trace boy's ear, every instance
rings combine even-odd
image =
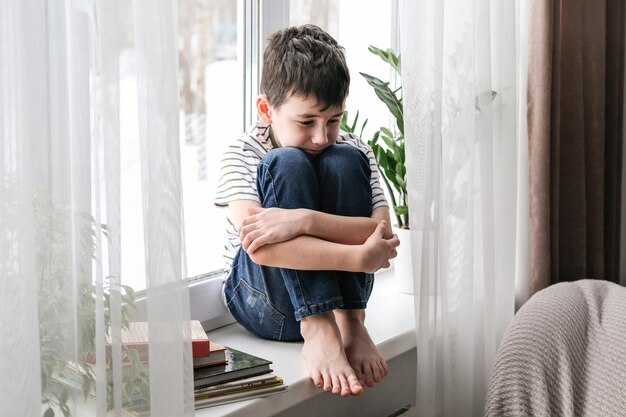
[[[259,95],[256,100],[256,106],[258,114],[261,119],[264,123],[271,124],[271,115],[270,104],[269,100],[266,95]]]

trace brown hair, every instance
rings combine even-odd
[[[290,27],[275,33],[270,38],[263,57],[263,69],[260,89],[262,94],[266,95],[273,106],[278,107],[286,100],[289,95],[299,95],[305,97],[313,96],[325,106],[342,106],[348,94],[350,79],[349,73],[344,54],[344,49],[327,33],[315,25],[307,24],[296,27]]]

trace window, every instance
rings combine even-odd
[[[179,80],[180,102],[180,152],[182,176],[187,278],[222,270],[224,265],[222,254],[226,210],[215,208],[212,200],[217,178],[217,168],[223,147],[231,140],[241,134],[243,121],[241,53],[238,47],[238,2],[230,0],[179,0]],[[133,66],[133,51],[129,48],[121,60],[121,76],[123,80],[122,105],[122,143],[126,148],[122,154],[126,156],[122,163],[122,243],[122,275],[124,283],[138,290],[145,289],[145,276],[143,258],[143,238],[139,227],[133,227],[141,217],[139,173],[140,167],[139,150],[135,140],[124,140],[124,136],[131,137],[135,134],[123,125],[135,127],[133,105],[124,110],[124,103],[132,103],[136,93],[132,71],[124,69]],[[129,123],[124,124],[124,118],[129,118]]]
[[[357,110],[370,121],[364,135],[372,134],[376,127],[389,124],[388,113],[358,72],[366,72],[384,79],[389,77],[389,68],[366,50],[370,44],[384,49],[392,46],[392,10],[395,0],[297,0],[179,0],[180,137],[187,267],[187,278],[196,277],[198,284],[192,291],[192,314],[205,320],[225,312],[219,309],[197,313],[199,306],[194,304],[194,298],[207,305],[206,296],[217,300],[224,261],[222,257],[227,210],[215,208],[213,201],[220,157],[225,146],[242,132],[255,119],[254,100],[257,94],[264,41],[275,31],[285,26],[315,23],[334,36],[345,49],[352,80],[347,108],[352,119]],[[134,215],[142,210],[135,197],[140,189],[138,183],[122,190],[123,249],[122,274],[125,283],[140,291],[145,285],[143,258],[137,251],[143,251],[142,236],[132,232]],[[138,156],[123,161],[122,174],[128,178],[138,178],[139,162],[138,149],[129,154]],[[133,100],[132,80],[128,80],[129,87],[121,100]],[[121,64],[132,66],[132,50]],[[122,109],[123,117],[135,117]]]

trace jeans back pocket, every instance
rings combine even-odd
[[[238,322],[245,328],[252,333],[262,338],[273,340],[281,340],[284,320],[284,316],[272,306],[264,293],[252,287],[243,279],[239,279],[231,294],[227,294],[227,299],[229,298],[227,305],[230,311]]]

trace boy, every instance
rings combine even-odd
[[[349,86],[349,74],[342,49],[332,37],[314,25],[286,28],[272,36],[264,53],[261,93],[256,103],[260,121],[224,153],[215,204],[229,207],[229,242],[227,246],[232,267],[224,285],[224,300],[232,314],[243,327],[260,337],[284,341],[304,341],[302,353],[314,384],[327,391],[344,396],[361,394],[365,385],[372,387],[386,375],[388,368],[364,327],[365,309],[372,288],[374,271],[389,266],[389,260],[395,257],[399,239],[391,233],[388,207],[378,181],[379,176],[372,150],[355,135],[340,134],[339,127]]]

